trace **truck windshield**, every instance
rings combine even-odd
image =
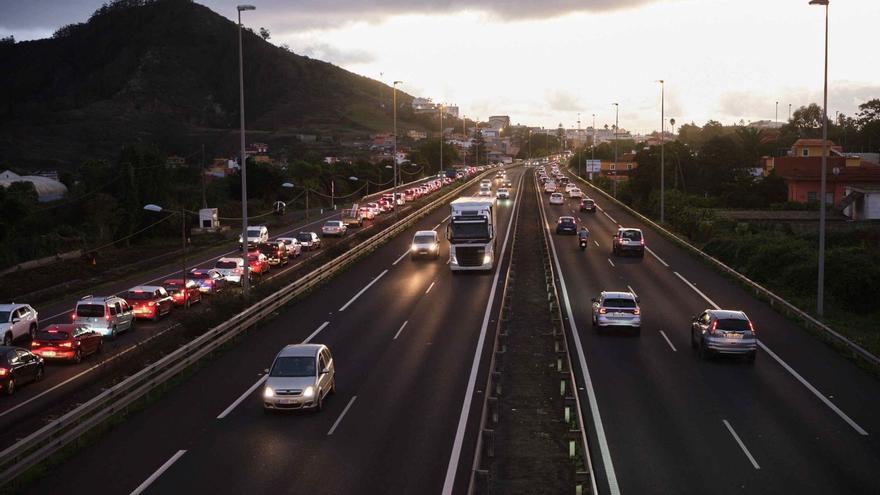
[[[452,222],[451,227],[450,240],[472,240],[489,239],[488,224],[485,222]]]

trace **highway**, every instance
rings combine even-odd
[[[47,413],[58,414],[57,408],[67,396],[79,391],[100,376],[116,372],[108,367],[118,366],[121,360],[130,359],[137,347],[178,328],[177,319],[180,312],[200,312],[206,310],[205,306],[212,304],[212,295],[203,296],[202,302],[187,310],[176,309],[171,315],[156,322],[138,320],[134,331],[121,333],[116,340],[105,340],[103,354],[88,357],[78,365],[51,362],[47,362],[45,378],[41,382],[29,384],[20,388],[13,397],[3,397],[0,403],[0,445],[8,445],[28,430],[42,424],[42,417]],[[69,322],[77,298],[86,293],[101,295],[119,293],[137,285],[161,284],[166,279],[180,276],[180,263],[169,263],[108,283],[57,302],[35,306],[40,314],[40,329],[54,323]],[[295,234],[302,230],[319,231],[324,221],[340,214],[342,210],[328,210],[319,215],[269,232],[272,238]],[[212,268],[217,259],[226,256],[240,256],[240,251],[230,244],[212,248],[188,259],[187,268]],[[256,278],[255,282],[267,281],[295,270],[312,256],[321,253],[324,249],[312,252],[305,251],[298,258],[291,258],[287,266],[275,267],[262,279]],[[327,247],[338,241],[333,238],[324,238],[323,242]],[[373,229],[372,223],[368,222],[357,231]],[[18,346],[27,347],[27,342],[15,342]],[[409,206],[405,206],[401,211],[408,211]]]
[[[479,401],[463,409],[468,383],[485,383],[485,376],[472,376],[473,361],[485,353],[477,344],[484,338],[496,302],[489,297],[498,278],[491,274],[452,274],[445,262],[449,258],[446,243],[441,243],[441,258],[436,261],[411,261],[407,253],[414,230],[437,229],[443,239],[449,208],[440,208],[333,280],[241,339],[238,345],[208,363],[150,407],[121,424],[41,480],[25,488],[28,493],[45,493],[56,488],[57,479],[66,479],[66,492],[93,493],[96,482],[115,491],[257,493],[268,491],[334,493],[439,493],[446,482],[448,465],[471,467]],[[326,401],[323,413],[264,414],[260,396],[263,371],[283,345],[305,341],[327,344],[335,355],[337,393]],[[498,202],[498,247],[504,246],[523,173],[521,168],[509,172],[515,188],[515,199]],[[453,473],[457,493],[468,483],[469,467]]]
[[[586,253],[579,250],[576,237],[552,235],[557,264],[561,270],[570,326],[579,339],[579,355],[571,358],[586,364],[590,386],[581,368],[584,416],[592,419],[591,450],[602,493],[861,493],[879,493],[880,447],[876,436],[880,433],[880,382],[742,289],[581,182],[582,189],[602,208],[594,214],[578,212],[576,200],[561,206],[550,206],[544,193],[543,204],[552,229],[559,215],[573,215],[590,229],[591,241]],[[702,362],[692,350],[689,342],[690,317],[715,306],[745,311],[756,325],[760,343],[755,365],[724,357]],[[640,337],[628,332],[598,334],[591,326],[591,299],[602,290],[631,290],[639,296],[643,321]],[[642,228],[649,249],[644,258],[612,256],[610,239],[619,226]]]

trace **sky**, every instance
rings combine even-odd
[[[824,8],[797,0],[249,0],[258,10],[243,13],[245,26],[269,28],[273,44],[286,44],[295,52],[331,62],[353,72],[386,82],[403,81],[398,87],[408,93],[460,106],[461,114],[486,119],[491,115],[509,115],[513,123],[553,127],[576,127],[579,113],[582,128],[591,125],[595,113],[597,126],[614,125],[614,102],[619,103],[619,125],[634,132],[648,132],[661,128],[661,85],[656,80],[665,80],[665,119],[702,124],[711,118],[726,124],[776,118],[776,101],[779,120],[786,120],[790,103],[794,108],[822,100]],[[830,0],[829,111],[855,115],[859,103],[880,97],[880,44],[876,28],[880,23],[880,0]],[[0,0],[0,36],[13,35],[19,40],[47,37],[63,24],[85,21],[103,0]],[[201,0],[206,6],[230,18],[235,18],[235,0]]]

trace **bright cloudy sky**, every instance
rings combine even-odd
[[[614,124],[613,102],[620,102],[620,126],[640,133],[660,127],[660,89],[656,79],[666,80],[666,115],[680,122],[702,123],[711,118],[727,123],[774,118],[775,101],[779,101],[779,118],[786,119],[790,103],[795,107],[822,100],[823,9],[804,0],[422,0],[249,0],[258,10],[245,13],[245,25],[270,28],[274,44],[286,43],[296,52],[329,61],[354,72],[385,81],[403,80],[401,88],[411,94],[457,104],[467,116],[510,115],[513,122],[535,125],[575,127],[579,111],[583,127],[589,125],[595,112],[597,125]],[[880,0],[831,0],[830,23],[829,112],[856,113],[859,102],[880,97],[880,52],[876,34],[880,19]],[[102,0],[1,0],[0,34],[14,34],[18,40],[49,36],[59,25],[85,20]],[[202,0],[210,8],[233,19],[235,0]]]

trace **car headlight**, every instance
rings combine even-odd
[[[411,250],[412,252],[416,252],[418,248],[417,247],[414,243],[412,246],[411,244]]]
[[[435,244],[431,246],[431,250],[434,251],[438,250],[439,245]]]
[[[264,398],[270,398],[274,397],[274,393],[273,389],[267,386],[264,389]]]
[[[303,396],[306,398],[310,398],[314,396],[315,390],[313,386],[308,386],[303,392]]]
[[[491,262],[492,258],[491,254],[485,254],[483,260],[483,264],[487,264]]]

